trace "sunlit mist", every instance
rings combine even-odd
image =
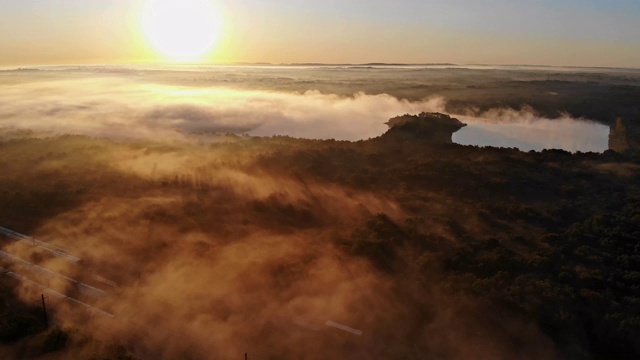
[[[591,224],[590,215],[639,203],[626,194],[638,193],[640,164],[606,149],[608,137],[617,149],[634,147],[634,127],[622,116],[637,109],[638,90],[617,83],[640,83],[640,71],[626,69],[592,70],[558,68],[377,65],[365,66],[284,66],[153,64],[149,65],[48,66],[0,70],[0,359],[243,359],[321,360],[328,359],[564,359],[576,348],[589,349],[591,339],[561,342],[583,327],[583,320],[624,322],[638,314],[637,304],[622,314],[615,304],[633,296],[634,267],[624,265],[626,253],[637,252],[637,210],[616,214],[610,227],[600,214]],[[571,279],[589,275],[595,251],[623,260],[611,273],[621,292],[603,312],[590,312],[592,305],[572,300],[602,290]],[[622,328],[594,341],[620,341],[626,330]],[[41,305],[43,297],[50,315],[49,329],[43,325]],[[578,231],[596,231],[604,225],[607,235],[583,236]]]

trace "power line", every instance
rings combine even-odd
[[[0,226],[0,234],[3,234],[15,240],[22,241],[43,249],[49,252],[58,257],[63,258],[67,260],[75,263],[79,262],[81,258],[74,256],[70,255],[63,249],[59,247],[51,245],[31,237],[27,236],[6,228]]]
[[[25,276],[16,273],[12,271],[2,267],[0,267],[0,273],[3,275],[9,276],[22,282],[33,285],[39,288],[43,291],[56,298],[74,303],[74,304],[79,305],[85,308],[89,311],[94,312],[107,317],[113,318],[116,317],[112,314],[103,310],[94,307],[75,298],[66,295],[37,282],[30,279]]]

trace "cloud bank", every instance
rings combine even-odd
[[[427,111],[445,112],[446,99],[437,96],[413,102],[383,93],[374,95],[360,91],[349,96],[311,90],[303,92],[278,91],[277,69],[240,75],[229,69],[215,71],[216,81],[200,83],[179,71],[160,71],[138,77],[133,70],[113,70],[99,68],[83,72],[67,70],[37,72],[36,76],[3,74],[10,80],[0,82],[0,130],[32,130],[39,133],[80,134],[99,137],[128,138],[180,139],[194,133],[231,133],[261,136],[283,135],[317,139],[360,140],[379,136],[388,129],[384,123],[390,118],[401,114]],[[525,150],[541,150],[547,148],[559,148],[571,151],[605,151],[608,147],[608,127],[583,119],[575,119],[566,114],[556,119],[544,118],[525,105],[522,109],[498,108],[483,112],[470,108],[460,114],[452,114],[470,125],[454,135],[454,141],[467,145],[515,147]],[[223,81],[239,76],[254,85],[247,87],[226,87]],[[266,86],[259,83],[264,72]]]
[[[180,133],[217,132],[246,133],[259,136],[288,135],[296,137],[345,140],[359,140],[381,135],[386,129],[385,121],[399,114],[441,110],[443,103],[440,98],[414,102],[398,99],[387,94],[373,95],[358,93],[348,97],[311,91],[300,93],[291,93],[211,87],[206,88],[151,84],[147,84],[121,77],[97,77],[76,79],[56,79],[52,81],[40,81],[4,86],[0,104],[0,127],[59,133],[74,133],[110,137],[172,137]]]

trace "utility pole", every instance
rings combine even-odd
[[[43,315],[46,328],[50,327],[49,326],[48,316],[47,313],[46,309],[45,300],[49,296],[45,297],[44,294],[41,294],[41,299],[34,301],[34,304],[38,302],[40,302],[42,303]]]
[[[45,301],[45,299],[44,294],[41,294],[41,298],[42,302],[43,312],[45,323],[46,328],[50,327],[49,326],[49,325],[46,308]]]

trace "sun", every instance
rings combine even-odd
[[[147,0],[142,17],[142,26],[149,43],[160,53],[167,58],[176,61],[198,61],[214,48],[222,32],[222,20],[211,0]]]

